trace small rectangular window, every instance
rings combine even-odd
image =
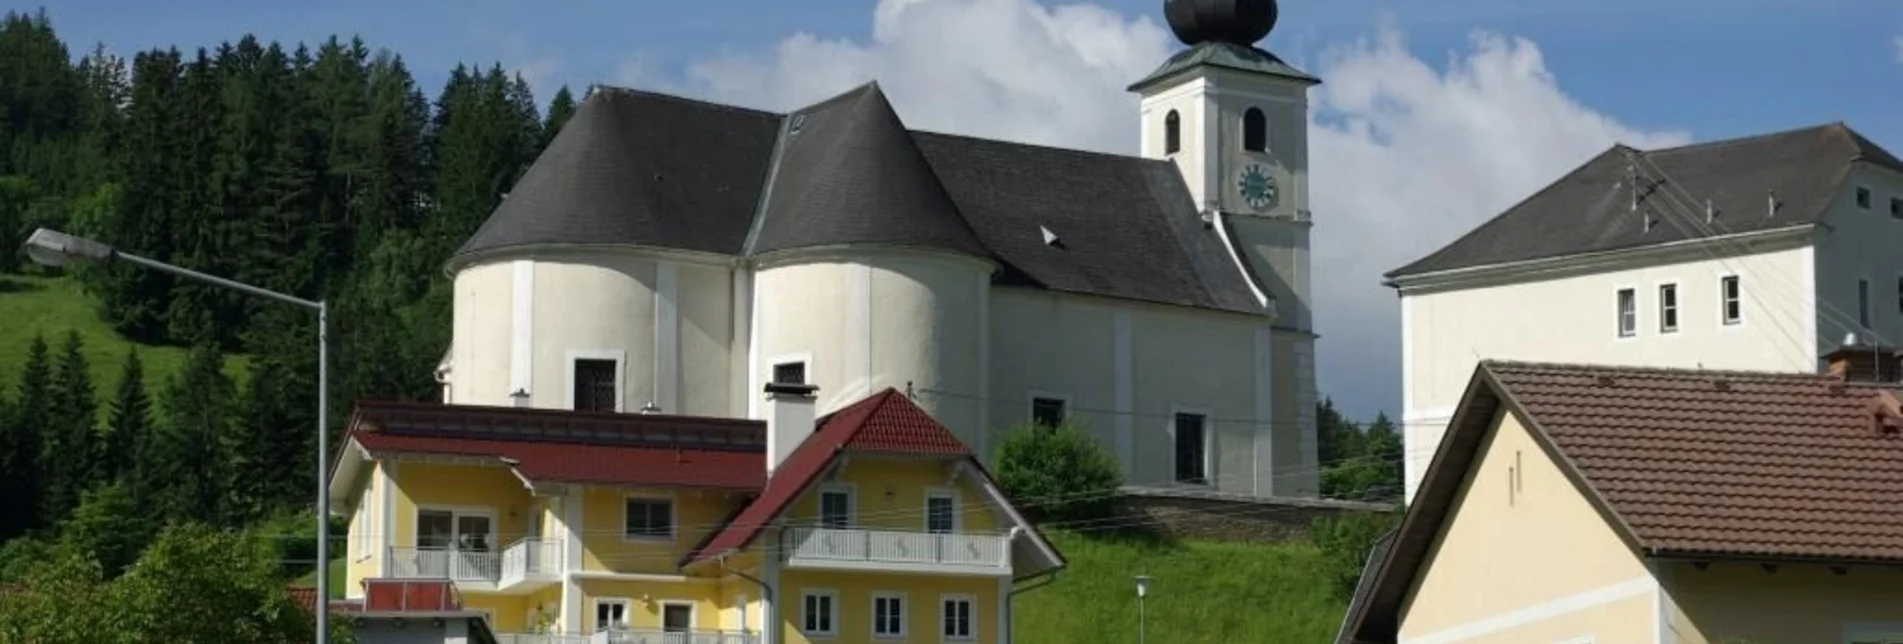
[[[837,613],[836,598],[833,593],[821,591],[806,591],[803,596],[802,629],[807,636],[832,636],[836,634]]]
[[[1675,284],[1660,285],[1659,297],[1660,317],[1660,327],[1662,333],[1674,333],[1678,328],[1678,303]]]
[[[1903,219],[1903,198],[1893,197],[1889,199],[1889,213],[1895,218]]]
[[[821,490],[819,502],[820,523],[822,527],[836,529],[849,529],[852,523],[852,496],[850,490],[841,488]]]
[[[1721,308],[1722,322],[1727,325],[1736,324],[1741,321],[1741,288],[1739,275],[1721,277]]]
[[[1182,483],[1207,484],[1207,443],[1205,418],[1202,414],[1178,413],[1174,415],[1175,480]]]
[[[805,364],[803,361],[777,363],[773,368],[773,383],[778,384],[807,384]]]
[[[1870,298],[1870,284],[1868,279],[1859,279],[1857,283],[1857,307],[1859,323],[1862,328],[1868,329],[1872,327],[1872,310]]]
[[[1619,337],[1633,337],[1636,333],[1636,300],[1634,288],[1620,289],[1617,293],[1617,331]]]
[[[1871,189],[1860,186],[1855,189],[1855,201],[1857,206],[1862,209],[1870,209],[1872,200]]]
[[[971,597],[947,597],[942,601],[941,622],[941,636],[947,640],[973,640],[974,627],[974,602]]]
[[[576,359],[573,364],[573,392],[572,409],[583,411],[618,411],[618,366],[616,360],[598,359]]]
[[[673,537],[673,510],[671,501],[662,499],[627,499],[625,508],[624,535],[627,539],[664,539]]]
[[[876,638],[904,638],[907,632],[906,625],[905,602],[903,594],[881,593],[874,596],[873,613],[873,633]]]
[[[1899,313],[1903,313],[1903,277],[1899,277],[1897,281],[1897,287],[1898,309]]]
[[[947,490],[928,491],[926,501],[926,525],[928,533],[937,534],[946,534],[955,532],[957,528],[957,503],[953,494]]]
[[[1063,423],[1065,416],[1065,401],[1061,399],[1038,397],[1032,399],[1032,420],[1035,425],[1043,427],[1057,427]]]

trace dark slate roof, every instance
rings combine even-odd
[[[1203,65],[1282,77],[1313,85],[1323,82],[1318,78],[1298,69],[1271,53],[1258,48],[1225,42],[1204,42],[1177,52],[1149,75],[1129,86],[1128,91],[1139,91],[1162,82],[1179,73]]]
[[[1050,290],[1109,295],[1181,305],[1240,311],[1261,311],[1252,292],[1214,231],[1204,227],[1179,173],[1169,162],[917,131],[913,137],[986,246],[1008,265],[1013,277]],[[1045,244],[1043,228],[1058,236],[1058,246]]]
[[[599,242],[641,244],[738,255],[752,221],[779,128],[780,115],[663,95],[603,88],[590,95],[478,231],[458,250],[457,255],[527,244]]]
[[[1367,610],[1370,599],[1369,595],[1375,588],[1375,577],[1397,532],[1391,529],[1376,540],[1366,558],[1348,607],[1344,614],[1343,620],[1338,629],[1336,644],[1362,644],[1363,640],[1358,637],[1355,628],[1359,623],[1359,615]]]
[[[942,249],[982,256],[988,255],[920,154],[909,133],[876,84],[868,84],[791,115],[769,185],[766,205],[757,231],[746,247],[748,254],[831,244],[888,244]]]
[[[1456,269],[1642,247],[1710,236],[1768,230],[1816,223],[1839,193],[1853,161],[1863,161],[1903,171],[1903,162],[1840,122],[1807,128],[1652,151],[1616,145],[1482,225],[1430,255],[1386,274],[1390,279]],[[1646,232],[1644,218],[1631,212],[1632,193],[1626,188],[1628,166],[1638,173],[1642,207],[1653,214],[1653,227]],[[1717,213],[1711,225],[1704,222],[1707,200]],[[1770,194],[1781,205],[1770,215]]]
[[[780,250],[832,244],[883,244],[943,249],[1000,262],[999,283],[1118,298],[1249,313],[1264,311],[1215,231],[1203,224],[1178,173],[1168,162],[907,130],[876,84],[868,84],[786,116],[639,91],[603,88],[593,91],[508,197],[456,254],[458,259],[482,251],[537,244],[633,244],[748,256]],[[1058,235],[1059,245],[1046,245],[1040,226]]]

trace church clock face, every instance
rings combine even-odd
[[[1259,210],[1274,208],[1278,201],[1278,187],[1275,181],[1265,168],[1256,164],[1249,164],[1239,172],[1238,189],[1241,196],[1250,207]]]

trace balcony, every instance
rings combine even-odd
[[[789,568],[1007,576],[1011,573],[1009,540],[1003,535],[964,533],[960,534],[805,527],[792,527],[781,532],[781,549],[783,560]]]
[[[461,590],[490,590],[513,593],[530,592],[557,582],[564,563],[562,541],[527,538],[517,541],[499,552],[435,548],[393,547],[389,549],[391,579],[448,579],[456,582]]]
[[[497,633],[497,644],[757,644],[761,641],[759,633],[745,633],[733,631],[711,631],[665,632],[659,629],[630,629],[591,635],[513,634]]]

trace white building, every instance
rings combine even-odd
[[[758,394],[769,380],[818,384],[822,413],[888,386],[905,391],[971,446],[988,455],[1000,432],[1037,420],[1079,419],[1120,459],[1130,485],[1186,483],[1251,495],[1302,496],[1316,492],[1313,349],[1309,292],[1306,88],[1320,82],[1253,46],[1275,23],[1274,2],[1203,3],[1196,9],[1172,0],[1170,23],[1188,46],[1130,89],[1142,95],[1140,158],[908,130],[874,83],[784,115],[627,89],[596,88],[486,223],[447,264],[455,283],[454,341],[439,373],[449,403],[761,417]]]
[[[1480,359],[1497,359],[1735,370],[1817,371],[1822,357],[1854,332],[1861,343],[1895,346],[1903,334],[1903,199],[1903,161],[1838,122],[1792,131],[1651,151],[1615,146],[1440,250],[1387,275],[1401,301],[1407,497],[1411,498]]]

